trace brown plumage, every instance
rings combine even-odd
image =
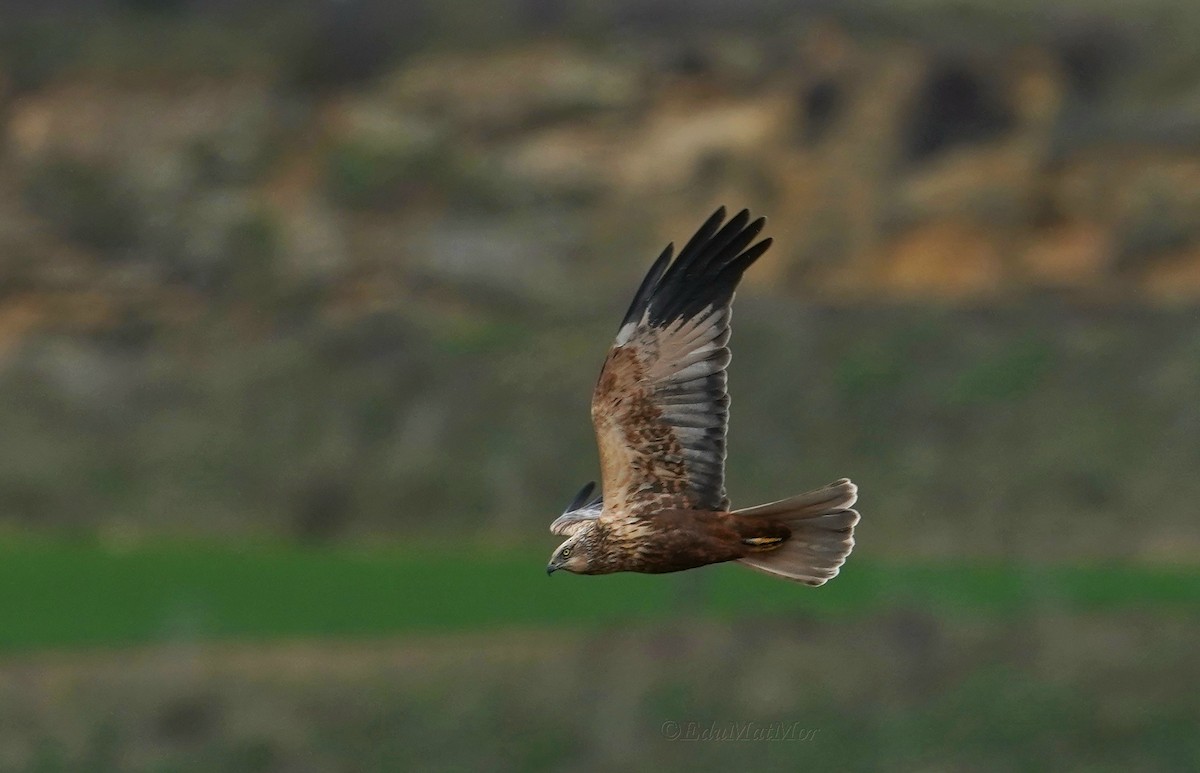
[[[746,209],[727,221],[722,207],[705,222],[673,261],[673,245],[669,245],[650,269],[621,324],[594,391],[591,410],[602,464],[603,498],[591,496],[595,484],[588,484],[550,528],[553,533],[569,537],[553,554],[547,569],[594,575],[622,571],[664,573],[732,560],[779,577],[820,585],[835,575],[854,545],[856,486],[845,478],[822,489],[758,507],[731,511],[723,482],[729,400],[725,387],[732,295],[745,270],[770,247],[771,239],[754,242],[766,222],[762,217],[752,222]]]

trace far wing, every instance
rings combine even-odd
[[[650,269],[624,319],[606,361],[593,396],[592,413],[601,459],[605,512],[648,513],[663,507],[704,510],[728,510],[724,472],[729,399],[726,390],[730,310],[733,294],[745,270],[770,247],[770,238],[754,243],[766,220],[751,221],[745,209],[722,226],[726,214],[723,207],[710,217],[672,262],[673,246],[669,246]]]
[[[594,481],[585,485],[563,512],[550,526],[551,533],[564,536],[568,536],[574,533],[584,522],[597,519],[600,515],[603,507],[601,495],[591,496],[596,486]]]

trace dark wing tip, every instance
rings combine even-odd
[[[720,206],[705,220],[675,257],[674,242],[668,244],[645,276],[621,322],[621,326],[636,322],[650,309],[651,324],[659,326],[682,317],[690,316],[709,306],[718,306],[728,303],[745,270],[771,246],[773,240],[768,238],[751,245],[766,225],[767,218],[759,217],[751,222],[749,209],[744,208],[726,221],[726,206]]]
[[[591,481],[580,490],[564,511],[565,514],[579,509],[583,506],[588,503],[590,496],[596,485],[596,481]]]
[[[772,245],[770,238],[751,244],[766,225],[766,217],[759,217],[751,222],[749,209],[743,209],[722,225],[726,208],[720,207],[698,230],[649,292],[646,302],[653,326],[662,326],[680,318],[688,318],[708,307],[723,306],[729,302],[744,271]]]
[[[761,240],[750,247],[739,257],[738,261],[745,261],[747,268],[755,260],[767,251],[773,243],[773,238],[768,237]]]
[[[670,264],[674,251],[674,242],[670,242],[654,263],[640,285],[621,323],[621,327],[630,322],[636,322],[643,315],[660,280]]]

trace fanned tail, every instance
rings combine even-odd
[[[861,516],[852,508],[857,498],[857,487],[848,479],[840,479],[826,487],[772,503],[736,511],[734,515],[774,519],[785,523],[791,531],[791,536],[775,549],[738,559],[739,563],[771,575],[805,583],[812,586],[820,586],[835,576],[854,547],[853,531]]]

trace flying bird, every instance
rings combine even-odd
[[[722,207],[704,223],[673,260],[674,245],[670,243],[648,271],[620,325],[592,396],[591,410],[602,470],[602,495],[593,496],[595,482],[584,487],[549,530],[567,538],[552,554],[547,573],[562,569],[579,574],[604,574],[622,571],[666,573],[732,560],[771,575],[818,586],[835,577],[854,545],[857,487],[847,478],[808,493],[746,509],[731,510],[725,487],[726,436],[729,405],[726,374],[732,297],[743,274],[769,247],[772,239],[757,240],[766,218],[751,219],[746,209],[727,221]]]

